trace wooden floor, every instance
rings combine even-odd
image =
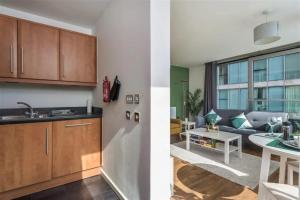
[[[256,200],[257,196],[258,188],[254,190],[240,185],[223,178],[198,167],[192,165],[175,157],[174,162],[175,169],[174,170],[175,183],[174,194],[171,200],[224,200]],[[261,156],[261,150],[256,150],[244,148],[242,152],[262,157]],[[279,171],[278,170],[268,178],[270,182],[278,182]],[[272,157],[273,160],[279,160],[279,157]],[[295,174],[294,179],[295,177],[294,183],[297,183],[297,177]],[[172,138],[171,141],[176,143],[176,139]]]
[[[36,193],[23,197],[16,199],[17,200],[119,200],[119,199],[112,189],[104,179],[101,175],[92,177],[79,181],[60,186],[43,191]]]

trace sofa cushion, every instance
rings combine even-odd
[[[265,126],[268,122],[268,118],[273,117],[282,117],[282,122],[284,122],[288,121],[288,113],[284,113],[266,112],[255,111],[248,113],[246,116],[247,118],[254,128],[255,129],[263,131],[265,131]]]
[[[245,117],[244,113],[239,114],[241,115],[236,116],[231,119],[232,121],[233,128],[234,127],[238,129],[252,128],[252,126],[249,122],[247,118]]]
[[[208,124],[216,124],[220,121],[221,121],[222,118],[212,109],[210,112],[205,115],[205,119]]]
[[[235,129],[235,132],[233,133],[244,135],[249,135],[257,133],[258,132],[254,129],[249,129],[251,128],[247,129]]]
[[[203,126],[205,125],[205,118],[203,116],[199,115],[196,117],[195,116],[196,128],[204,127]]]
[[[224,125],[220,125],[219,128],[220,131],[229,132],[234,133],[236,129],[232,127]]]
[[[258,132],[262,132],[260,131],[258,131],[254,129],[248,128],[250,129],[237,129],[229,126],[221,125],[220,127],[219,125],[219,130],[221,131],[233,133],[244,135],[249,135],[254,134]]]

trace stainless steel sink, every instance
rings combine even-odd
[[[24,119],[28,119],[29,117],[25,115],[15,115],[13,116],[1,116],[0,119],[3,120],[18,120],[21,119],[19,120]]]

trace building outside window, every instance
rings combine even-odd
[[[285,75],[287,80],[292,79],[300,79],[300,53],[293,53],[295,54],[290,54],[285,56]]]
[[[267,75],[266,70],[267,72],[267,60],[265,59],[261,59],[263,60],[258,60],[254,61],[253,68],[253,72],[254,82],[262,82],[267,80]]]
[[[284,78],[284,61],[283,56],[279,56],[277,57],[273,57],[268,59],[268,80],[270,81],[283,80]]]
[[[246,60],[237,61],[232,63],[223,63],[217,67],[218,80],[217,89],[217,103],[218,109],[239,110],[249,110],[264,111],[277,112],[300,113],[300,49],[294,49],[277,53],[250,58]],[[248,81],[248,75],[252,78]],[[252,95],[248,97],[249,93]]]
[[[282,87],[269,87],[268,90],[268,111],[275,112],[283,112],[284,110],[284,101],[283,103],[284,95],[284,88]]]
[[[253,98],[254,100],[254,110],[261,111],[266,111],[267,109],[267,92],[266,94],[267,88],[260,87],[262,88],[254,88]]]
[[[218,68],[218,84],[220,85],[224,85],[228,84],[228,76],[227,65],[220,65]]]

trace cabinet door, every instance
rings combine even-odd
[[[57,177],[74,173],[89,169],[95,168],[100,166],[100,133],[100,119],[86,119],[82,120],[77,120],[63,121],[53,122],[53,177]]]
[[[28,123],[30,124],[7,125],[0,125],[0,192],[9,190],[29,185],[49,180],[51,179],[51,171],[52,155],[51,151],[52,133],[52,127],[51,123]]]
[[[59,30],[48,26],[30,22],[19,20],[18,23],[18,31],[19,61],[18,63],[19,67],[18,72],[20,78],[37,79],[48,80],[59,80]]]
[[[67,81],[86,82],[94,83],[97,82],[96,57],[96,38],[94,37],[72,32],[66,31],[60,31],[60,47],[61,71],[60,76],[61,80]]]
[[[0,77],[9,78],[13,77],[17,77],[17,20],[14,18],[0,15]]]

